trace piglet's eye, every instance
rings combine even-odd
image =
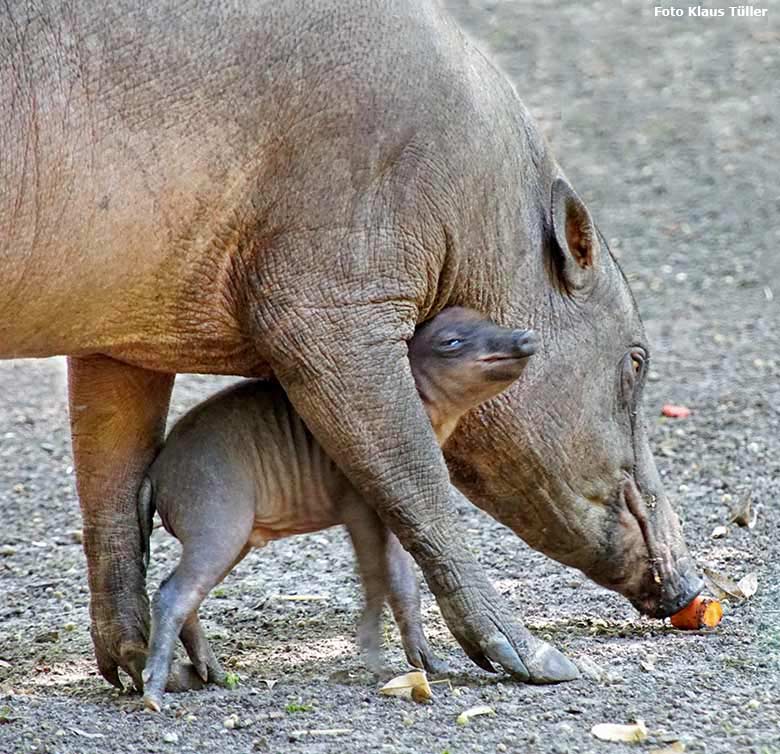
[[[453,338],[454,339],[449,339],[442,342],[442,346],[449,348],[456,348],[463,344],[461,339]]]

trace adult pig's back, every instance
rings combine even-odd
[[[0,357],[100,352],[154,370],[252,374],[264,371],[261,359],[245,335],[247,263],[280,238],[373,222],[353,215],[360,198],[383,186],[383,172],[403,161],[406,148],[459,160],[471,147],[463,138],[476,119],[475,82],[469,82],[458,33],[425,4],[403,0],[368,2],[317,0],[197,3],[183,9],[178,3],[77,3],[66,13],[52,0],[33,9],[20,5],[2,14],[0,89],[0,284]],[[444,126],[452,110],[460,113],[458,132]],[[410,197],[395,197],[400,212]]]

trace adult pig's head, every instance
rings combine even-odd
[[[664,491],[647,441],[641,402],[651,354],[634,299],[623,274],[594,225],[587,208],[563,178],[553,181],[549,224],[534,292],[528,294],[529,280],[517,281],[514,302],[509,303],[506,318],[528,317],[541,338],[541,349],[530,361],[521,381],[465,418],[444,449],[456,484],[476,503],[540,551],[565,564],[581,569],[591,579],[626,596],[641,612],[656,617],[671,615],[690,601],[702,586],[689,557],[678,519]]]

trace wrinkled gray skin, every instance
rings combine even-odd
[[[701,588],[650,453],[640,406],[649,346],[627,283],[509,82],[431,0],[271,0],[192,2],[10,0],[0,13],[0,358],[69,355],[69,391],[75,464],[91,593],[92,634],[100,672],[117,686],[120,666],[140,685],[149,623],[136,504],[141,479],[162,440],[170,393],[177,371],[275,377],[323,447],[418,562],[452,633],[475,663],[538,682],[565,680],[577,672],[561,654],[535,638],[512,616],[465,545],[454,507],[456,492],[412,379],[405,346],[418,324],[450,305],[470,306],[502,323],[529,322],[544,344],[524,380],[465,419],[444,448],[455,485],[533,546],[622,593],[647,615],[668,616]]]
[[[310,433],[277,384],[249,381],[230,387],[190,411],[175,426],[142,485],[139,502],[142,527],[149,532],[154,509],[158,510],[165,526],[182,544],[181,561],[153,598],[150,656],[143,674],[146,707],[159,711],[176,641],[179,635],[202,681],[223,683],[225,676],[203,632],[197,610],[203,599],[250,550],[277,538],[318,530],[344,522],[353,541],[366,599],[358,637],[370,668],[380,669],[380,625],[382,608],[389,599],[409,663],[437,674],[446,669],[427,644],[421,623],[419,591],[412,559]],[[472,310],[450,307],[419,328],[409,343],[409,363],[424,407],[439,443],[446,441],[464,413],[498,394],[520,375],[538,343],[534,332],[499,327]]]

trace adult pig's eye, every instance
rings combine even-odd
[[[633,349],[623,358],[621,373],[621,390],[623,402],[627,405],[633,404],[636,388],[639,383],[645,367],[646,359],[646,355],[644,351],[639,349]]]

